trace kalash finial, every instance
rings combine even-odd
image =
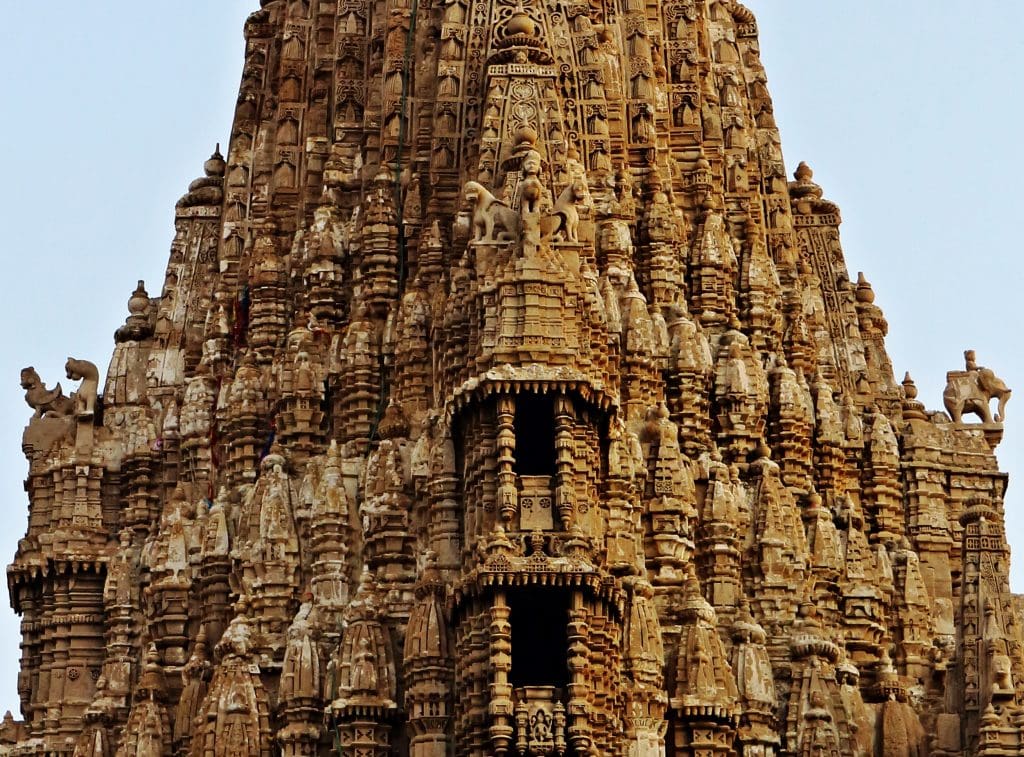
[[[513,155],[521,162],[527,153],[536,150],[536,145],[538,138],[538,132],[531,125],[525,124],[515,130],[513,137],[514,139]]]
[[[138,284],[128,301],[128,308],[129,314],[125,324],[115,332],[115,342],[120,343],[133,340],[141,340],[151,335],[153,330],[150,320],[151,301],[145,287],[143,280],[138,280]]]
[[[858,278],[856,290],[856,298],[858,302],[870,304],[874,302],[875,298],[875,294],[871,285],[868,281],[863,272],[858,272]]]
[[[524,125],[515,130],[515,144],[516,148],[534,148],[538,137],[537,131],[532,127],[528,125]]]
[[[521,36],[532,37],[536,36],[537,28],[536,24],[531,17],[527,14],[523,5],[519,3],[506,25],[505,30],[505,37]]]
[[[902,385],[904,392],[904,400],[902,404],[904,420],[927,420],[927,413],[924,404],[917,399],[919,393],[915,383],[912,378],[909,370],[902,381]]]
[[[207,177],[223,177],[225,173],[226,165],[224,158],[220,151],[220,144],[217,142],[214,153],[211,156],[204,164],[204,170]]]
[[[918,390],[913,380],[909,371],[907,371],[902,382],[906,399],[911,400],[915,400],[918,395]]]
[[[804,214],[811,212],[813,202],[822,198],[823,194],[822,188],[813,182],[814,172],[807,163],[802,161],[798,166],[794,174],[795,181],[789,184],[789,190],[792,197],[797,204],[797,212]]]

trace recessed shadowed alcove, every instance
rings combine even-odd
[[[518,476],[552,476],[556,473],[555,456],[555,431],[553,394],[536,394],[523,392],[516,396],[514,427],[516,440],[515,455],[515,471]]]
[[[549,686],[564,688],[569,682],[567,663],[568,643],[567,631],[569,596],[564,590],[554,587],[526,587],[509,591],[508,602],[511,611],[510,616],[512,651],[512,665],[508,681],[514,686]]]

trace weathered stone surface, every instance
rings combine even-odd
[[[21,720],[0,723],[0,754],[35,755],[574,755],[1024,755],[1023,601],[1010,593],[1002,507],[1006,481],[993,456],[1010,390],[968,350],[965,370],[949,372],[944,413],[926,410],[909,375],[897,382],[884,346],[888,325],[865,276],[850,277],[839,241],[840,214],[803,163],[787,183],[753,15],[736,0],[548,4],[264,0],[245,24],[246,56],[229,150],[215,152],[176,207],[175,235],[160,297],[136,286],[102,387],[95,364],[69,358],[70,397],[26,367],[29,528],[7,573],[12,605],[22,616]]]

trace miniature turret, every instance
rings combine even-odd
[[[288,639],[283,661],[280,688],[281,714],[286,724],[278,732],[277,737],[282,746],[282,753],[286,755],[306,755],[314,752],[320,739],[321,729],[321,709],[325,685],[320,650],[311,616],[312,604],[307,602],[301,606],[287,632]]]
[[[376,597],[377,589],[368,572],[364,572],[357,592],[346,613],[347,626],[332,662],[333,680],[330,684],[333,697],[326,707],[342,747],[376,757],[385,757],[389,752],[391,720],[397,709],[396,671],[387,630],[381,625]]]
[[[249,757],[269,757],[271,749],[268,696],[260,677],[252,646],[252,630],[247,619],[248,603],[240,600],[234,617],[216,647],[217,666],[198,715],[194,733],[192,750],[223,757],[230,755],[245,755]]]
[[[428,552],[415,590],[416,600],[407,627],[403,658],[403,672],[408,683],[404,707],[409,714],[413,735],[410,750],[411,757],[430,757],[448,752],[450,741],[448,736],[453,702],[451,691],[454,663],[450,634],[443,604],[444,586],[434,553]]]
[[[735,736],[738,693],[735,680],[717,626],[717,618],[713,609],[701,595],[698,581],[692,570],[686,581],[680,609],[681,631],[675,691],[670,703],[676,714],[676,726],[675,743],[706,754],[728,754],[730,744]]]

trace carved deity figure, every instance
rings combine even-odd
[[[359,647],[354,656],[352,664],[351,685],[353,692],[376,694],[378,687],[376,656],[371,648],[369,639],[365,638],[360,639]]]
[[[544,186],[539,177],[542,166],[542,159],[540,153],[530,148],[523,157],[521,170],[522,178],[517,189],[520,211],[523,216],[525,225],[528,218],[540,212],[542,201],[544,197]]]

